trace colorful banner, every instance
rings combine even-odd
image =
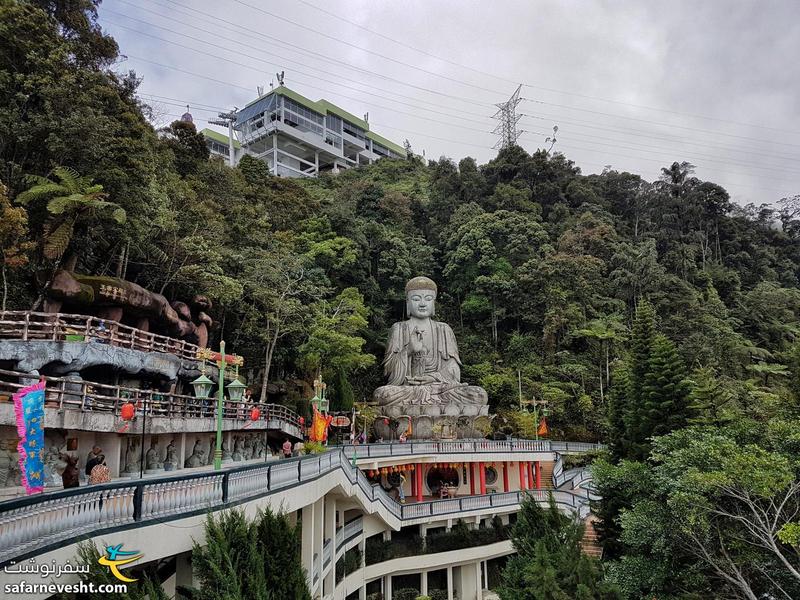
[[[309,433],[309,437],[310,441],[323,442],[327,441],[329,427],[333,417],[329,415],[324,415],[318,410],[316,406],[312,406],[313,410],[313,419],[311,429]]]
[[[41,380],[39,383],[23,388],[13,396],[19,441],[18,445],[19,461],[23,485],[28,495],[42,492],[44,487],[43,477],[44,439],[44,418],[45,382]]]

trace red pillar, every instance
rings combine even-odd
[[[508,463],[504,461],[503,464],[503,474],[504,492],[509,492],[509,486],[508,467]]]
[[[533,462],[527,462],[526,465],[527,471],[528,485],[529,489],[535,489],[535,480],[533,470]]]
[[[536,487],[537,489],[541,489],[541,466],[540,461],[536,461],[535,466],[536,467],[535,476]]]
[[[475,491],[474,468],[474,463],[470,462],[469,476],[470,482],[470,495],[475,495]]]
[[[525,463],[522,461],[519,462],[519,475],[520,489],[523,490],[527,489],[526,482],[526,474]]]
[[[417,463],[415,472],[416,480],[416,494],[418,503],[423,501],[422,494],[423,487],[422,483],[423,471],[422,463]]]
[[[485,476],[485,470],[483,462],[479,462],[478,465],[479,472],[480,490],[480,495],[486,495]]]

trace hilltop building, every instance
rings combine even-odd
[[[320,173],[328,171],[336,173],[340,170],[371,163],[381,158],[399,158],[407,156],[403,147],[371,131],[367,118],[360,118],[325,100],[313,101],[282,85],[253,101],[231,115],[228,135],[206,129],[202,130],[212,154],[224,157],[233,165],[237,164],[243,155],[249,155],[265,161],[274,175],[289,177],[315,177]]]

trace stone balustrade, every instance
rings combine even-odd
[[[118,482],[37,495],[0,503],[0,565],[71,543],[79,536],[94,535],[120,527],[142,526],[168,518],[184,517],[226,508],[245,500],[252,500],[310,481],[339,470],[363,497],[362,502],[377,503],[402,522],[412,523],[416,520],[517,505],[527,496],[546,503],[551,493],[560,509],[586,517],[589,511],[589,494],[576,495],[565,491],[528,490],[401,505],[381,487],[370,483],[367,476],[349,460],[348,450],[339,448],[322,454],[240,467],[212,473],[200,473],[128,482]],[[499,442],[459,442],[463,452],[495,453],[495,444],[504,444],[504,451],[521,452],[542,451],[542,445],[563,446],[568,443],[545,441],[533,446],[527,441]],[[401,444],[403,452],[416,448],[423,453],[435,453],[438,441],[418,444]],[[353,532],[346,530],[342,535],[346,541]],[[379,449],[393,453],[394,448]]]

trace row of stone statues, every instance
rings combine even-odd
[[[264,458],[268,450],[263,434],[259,433],[237,435],[233,437],[233,445],[227,438],[223,443],[223,451],[222,458],[224,462],[232,461],[236,462],[258,458]],[[145,455],[145,472],[149,474],[163,471],[172,471],[178,469],[178,454],[175,444],[175,440],[171,440],[167,447],[165,456],[162,458],[158,445],[158,440],[153,438]],[[215,437],[211,436],[205,442],[197,437],[190,455],[184,460],[184,468],[193,468],[212,464],[215,445]],[[140,469],[140,462],[139,437],[130,436],[128,440],[123,475],[131,475],[138,474]]]

